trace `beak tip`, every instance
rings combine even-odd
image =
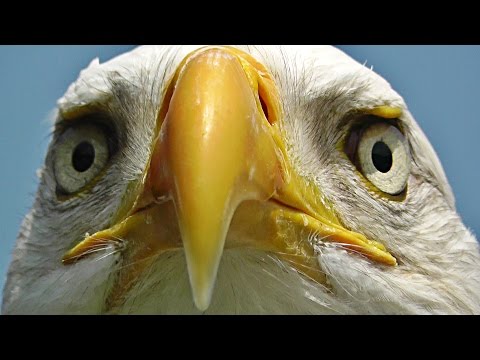
[[[191,292],[194,304],[199,311],[203,312],[207,310],[210,305],[216,282],[217,272],[221,254],[223,249],[223,241],[221,247],[216,252],[216,259],[209,259],[206,264],[197,262],[200,259],[205,259],[201,256],[193,256],[188,245],[188,240],[185,247],[188,272]]]
[[[193,295],[194,303],[197,309],[202,312],[206,311],[210,305],[211,301],[212,291],[208,290],[210,289],[206,289],[202,291],[193,291],[194,293]]]

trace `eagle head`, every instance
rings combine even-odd
[[[436,154],[400,96],[381,77],[333,47],[320,46],[143,46],[103,64],[94,59],[58,102],[53,135],[41,173],[39,187],[32,210],[24,219],[13,255],[3,299],[3,313],[347,313],[480,313],[480,256],[477,242],[456,213],[453,195]]]

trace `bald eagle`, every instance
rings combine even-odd
[[[143,46],[100,65],[97,58],[85,69],[58,102],[53,135],[40,176],[40,183],[33,207],[22,223],[3,295],[3,314],[101,314],[235,313],[240,314],[425,314],[480,313],[480,255],[478,243],[456,212],[453,194],[436,154],[403,101],[384,79],[331,46]]]

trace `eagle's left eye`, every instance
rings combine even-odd
[[[387,122],[375,121],[365,127],[353,130],[348,140],[346,150],[347,154],[362,174],[367,179],[377,188],[383,192],[390,195],[397,195],[403,192],[406,188],[410,171],[410,164],[411,160],[408,148],[408,144],[405,137],[397,127]]]
[[[61,134],[57,143],[54,149],[53,162],[54,172],[57,184],[57,192],[66,195],[75,193],[80,191],[93,181],[97,176],[106,166],[110,157],[111,152],[106,132],[103,127],[93,123],[86,123],[69,128]]]

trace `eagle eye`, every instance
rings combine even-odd
[[[105,168],[111,158],[113,148],[110,133],[107,128],[102,124],[86,121],[75,121],[74,125],[65,128],[58,138],[53,149],[53,165],[54,173],[57,185],[57,193],[61,195],[70,195],[79,192],[92,183]]]
[[[360,126],[354,126],[351,131],[346,142],[345,151],[350,159],[365,178],[381,191],[390,195],[400,195],[406,188],[410,172],[410,155],[406,138],[394,123],[390,121],[384,121],[377,118],[372,121],[368,121],[366,126],[364,120]]]

